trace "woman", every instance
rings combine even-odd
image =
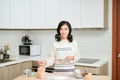
[[[75,68],[74,66],[74,62],[78,60],[80,56],[76,41],[74,40],[72,35],[71,34],[72,30],[71,25],[68,21],[61,21],[58,26],[57,30],[57,34],[55,36],[55,41],[53,45],[53,49],[52,50],[50,59],[49,59],[45,61],[39,61],[39,64],[43,64],[49,66],[53,64],[54,64],[54,72],[64,72],[69,73],[73,72],[74,68]]]

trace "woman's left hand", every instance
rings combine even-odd
[[[68,62],[73,61],[74,60],[74,56],[67,56],[66,59]]]
[[[38,66],[42,66],[40,65],[46,66],[47,65],[47,61],[45,60],[41,60],[39,61],[38,62]]]

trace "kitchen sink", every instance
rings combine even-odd
[[[4,63],[9,62],[14,60],[4,59],[6,60],[0,59],[0,63]]]

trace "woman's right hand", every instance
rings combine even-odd
[[[42,60],[38,61],[38,66],[42,65],[45,66],[47,65],[47,61],[45,60]]]

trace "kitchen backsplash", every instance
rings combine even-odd
[[[111,45],[112,47],[111,42],[112,44],[111,35],[111,29],[107,29],[109,30],[73,30],[73,35],[75,40],[77,41],[81,57],[95,57],[100,58],[108,56],[108,54],[109,54],[111,50]],[[22,36],[26,35],[24,34],[29,34],[30,37],[33,42],[33,44],[39,44],[41,47],[41,55],[44,56],[48,56],[50,54],[52,45],[54,40],[54,36],[56,33],[56,31],[54,30],[29,30],[31,31],[25,30],[9,30],[11,31],[5,30],[0,30],[0,45],[3,44],[7,43],[8,42],[10,43],[11,49],[10,53],[11,57],[15,57],[18,56],[19,50],[18,51],[18,46],[22,44],[22,40],[21,42]]]

